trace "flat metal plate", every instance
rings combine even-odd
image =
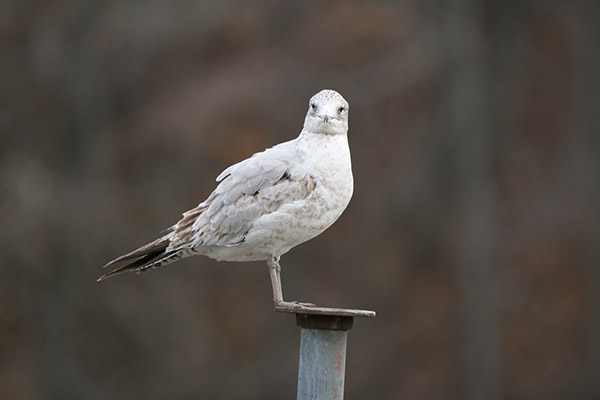
[[[310,307],[297,305],[299,306],[285,306],[283,307],[279,306],[275,307],[275,311],[296,314],[322,315],[335,316],[358,317],[363,317],[372,318],[376,316],[376,312],[369,310],[337,308],[323,307]]]
[[[353,326],[354,317],[348,316],[331,315],[309,314],[296,314],[296,323],[300,328],[307,329],[341,330],[345,331],[350,330]]]

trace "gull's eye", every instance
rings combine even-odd
[[[310,103],[310,108],[312,111],[316,111],[317,107],[318,106],[314,103]]]
[[[345,107],[341,106],[343,107],[339,107],[338,109],[338,113],[341,114],[345,111]]]

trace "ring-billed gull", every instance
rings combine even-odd
[[[297,138],[269,148],[225,169],[217,178],[218,185],[206,200],[193,209],[184,213],[182,218],[162,237],[108,263],[105,267],[124,262],[123,265],[100,277],[98,281],[129,271],[141,272],[153,268],[163,266],[182,258],[198,254],[222,261],[248,261],[267,260],[276,307],[305,307],[305,303],[287,302],[283,299],[280,274],[280,257],[294,247],[317,236],[334,223],[348,205],[353,192],[353,180],[347,134],[349,105],[339,93],[333,90],[322,90],[311,98],[303,129]]]

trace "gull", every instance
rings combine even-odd
[[[333,90],[322,90],[311,98],[302,130],[297,138],[271,147],[225,169],[216,179],[218,185],[205,201],[183,214],[182,218],[161,237],[150,243],[110,261],[104,267],[122,265],[101,276],[98,281],[130,271],[141,272],[166,265],[191,255],[203,255],[219,261],[253,261],[266,260],[270,275],[275,308],[298,308],[314,306],[308,303],[283,301],[279,259],[292,248],[317,236],[333,224],[346,208],[353,194],[353,179],[347,134],[349,105],[339,93]]]

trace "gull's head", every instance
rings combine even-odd
[[[304,129],[311,132],[334,135],[339,134],[346,134],[348,129],[348,118],[349,104],[339,93],[333,90],[322,90],[311,98],[309,102],[309,107],[304,124]]]

